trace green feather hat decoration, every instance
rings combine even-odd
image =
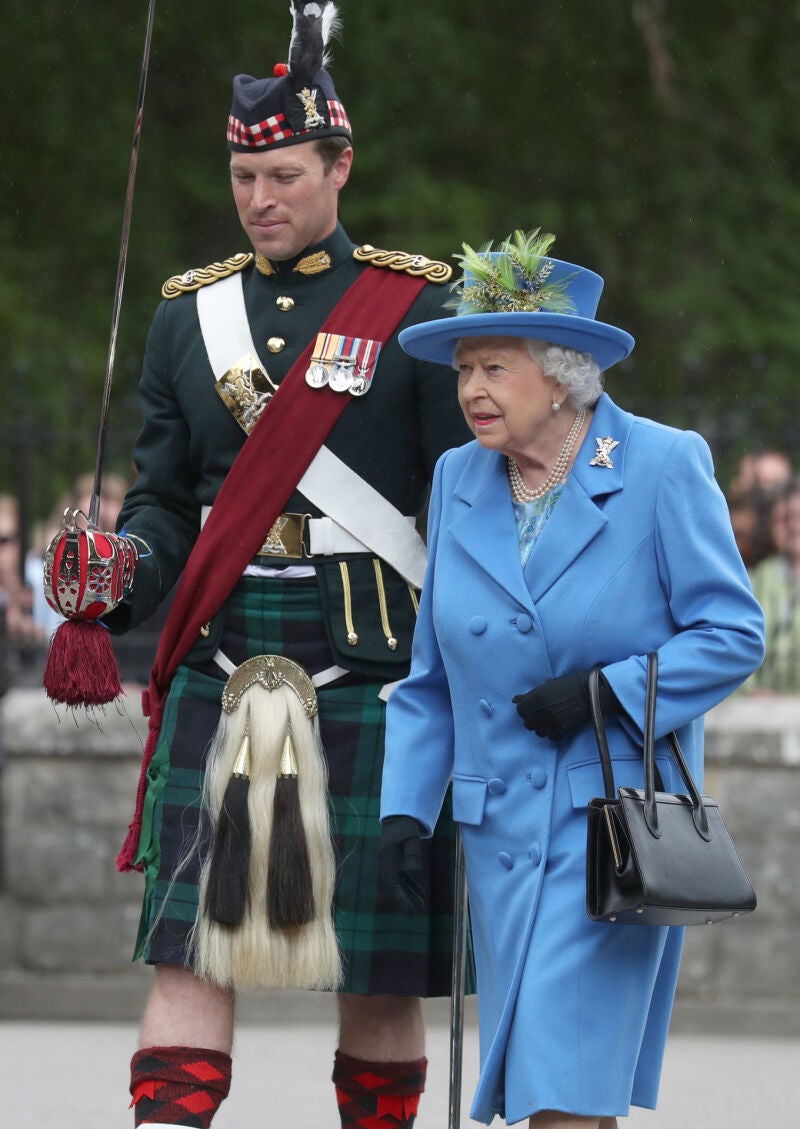
[[[554,313],[570,314],[575,312],[575,304],[567,292],[572,275],[548,282],[555,263],[546,256],[556,237],[537,228],[529,233],[517,230],[503,241],[495,251],[491,241],[476,252],[469,244],[463,243],[463,253],[454,256],[462,265],[463,275],[451,288],[460,290],[460,295],[446,303],[446,307],[458,309],[461,314],[547,311]]]
[[[603,286],[603,278],[587,267],[553,258],[548,253],[556,237],[537,228],[527,234],[520,229],[502,240],[495,251],[491,242],[478,251],[463,243],[463,254],[456,255],[464,273],[451,289],[457,294],[445,304],[457,314],[411,325],[400,331],[399,342],[404,351],[417,359],[452,366],[460,340],[478,337],[505,337],[536,340],[589,353],[603,370],[629,356],[635,341],[625,330],[597,320],[596,313]]]

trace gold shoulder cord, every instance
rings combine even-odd
[[[452,277],[452,267],[443,261],[431,260],[424,256],[398,251],[389,251],[378,249],[368,244],[364,244],[353,252],[353,257],[360,262],[365,262],[377,267],[401,271],[416,277],[424,277],[428,281],[436,283],[447,283]]]
[[[254,257],[253,252],[237,254],[228,258],[222,262],[215,262],[204,268],[186,270],[182,275],[174,275],[164,283],[161,293],[165,299],[170,299],[178,296],[183,293],[195,291],[206,285],[216,282],[242,270],[252,262]]]

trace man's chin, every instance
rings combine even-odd
[[[250,231],[251,242],[255,250],[267,258],[276,261],[282,261],[290,259],[301,252],[302,248],[295,248],[291,241],[286,238],[286,233],[268,235],[262,232],[256,232]]]

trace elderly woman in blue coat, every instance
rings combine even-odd
[[[481,1069],[471,1116],[488,1124],[497,1113],[512,1124],[529,1118],[530,1129],[612,1129],[633,1104],[654,1109],[683,940],[683,929],[592,922],[585,909],[586,804],[604,788],[589,711],[588,672],[601,667],[602,704],[617,783],[643,787],[641,746],[648,651],[658,652],[657,754],[666,789],[681,791],[680,778],[666,755],[665,734],[676,729],[695,779],[702,779],[703,714],[732,692],[763,660],[763,621],[736,546],[708,447],[700,436],[628,414],[602,391],[603,371],[630,354],[633,338],[594,317],[603,281],[592,271],[547,256],[552,235],[508,238],[495,253],[466,251],[458,316],[405,329],[400,343],[412,356],[455,365],[460,404],[477,441],[443,454],[436,469],[429,511],[429,564],[419,609],[411,672],[389,701],[381,818],[382,884],[397,908],[412,913],[427,900],[415,873],[420,840],[432,834],[449,782],[464,846],[478,987]]]

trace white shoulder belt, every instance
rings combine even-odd
[[[358,542],[384,560],[416,588],[421,587],[426,565],[426,548],[413,523],[323,444],[296,487],[309,501]],[[245,307],[241,275],[236,274],[197,291],[197,308],[201,331],[214,378],[219,379],[239,358],[248,353],[258,356],[252,337]],[[321,528],[317,534],[325,538],[326,532]]]

